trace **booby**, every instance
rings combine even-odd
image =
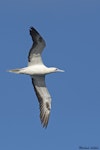
[[[28,59],[28,66],[23,68],[10,70],[8,71],[11,72],[19,74],[25,74],[30,75],[35,92],[39,102],[40,110],[40,119],[43,126],[44,127],[46,128],[48,124],[50,114],[51,106],[51,97],[45,83],[45,75],[56,72],[64,72],[64,71],[54,67],[49,67],[45,66],[42,60],[41,54],[43,50],[46,45],[45,40],[43,38],[34,27],[31,27],[30,30],[30,34],[32,38],[33,43],[31,48],[29,52]]]

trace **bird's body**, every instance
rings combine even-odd
[[[8,71],[11,72],[19,74],[25,74],[30,75],[32,79],[32,83],[34,87],[34,89],[36,93],[40,106],[40,116],[41,122],[43,125],[43,127],[47,127],[50,114],[51,106],[51,97],[49,93],[47,87],[46,89],[45,79],[45,75],[55,72],[62,72],[64,71],[54,67],[49,67],[49,68],[44,65],[41,56],[41,54],[43,50],[46,45],[45,41],[44,40],[38,32],[32,27],[30,29],[30,34],[32,38],[33,42],[32,48],[30,49],[28,57],[28,66],[23,68],[10,70]]]
[[[49,68],[42,64],[43,65],[41,65],[37,64],[39,65],[35,65],[31,66],[33,65],[19,69],[8,70],[10,71],[8,72],[12,72],[20,74],[34,75],[44,75],[52,73],[56,71],[57,70],[53,67],[51,67]]]

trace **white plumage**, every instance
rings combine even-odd
[[[44,65],[41,56],[41,54],[43,50],[46,45],[45,41],[44,40],[41,35],[37,32],[35,28],[31,27],[30,30],[30,34],[32,38],[33,42],[33,44],[29,52],[28,59],[28,67],[17,69],[9,70],[9,72],[11,72],[21,74],[25,74],[30,75],[32,79],[32,83],[36,94],[40,105],[40,116],[41,122],[43,125],[43,127],[47,127],[49,119],[51,107],[51,97],[46,86],[45,81],[45,75],[50,73],[57,72],[64,72],[64,71],[54,67],[51,67],[49,68]]]

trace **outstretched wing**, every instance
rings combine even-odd
[[[32,83],[34,87],[34,89],[36,93],[39,103],[40,107],[40,119],[43,126],[44,127],[46,128],[48,124],[50,114],[51,106],[51,97],[45,84],[45,76],[38,76],[34,77],[33,75],[32,79]]]
[[[31,65],[40,64],[44,63],[42,61],[41,54],[43,50],[46,45],[45,41],[44,40],[41,35],[37,32],[35,28],[31,27],[30,30],[30,34],[32,38],[33,42],[33,44],[29,52],[28,59],[28,65],[30,66]]]

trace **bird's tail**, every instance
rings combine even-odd
[[[13,70],[8,70],[8,72],[10,72],[20,74],[21,72],[20,73],[21,69],[11,69]]]

